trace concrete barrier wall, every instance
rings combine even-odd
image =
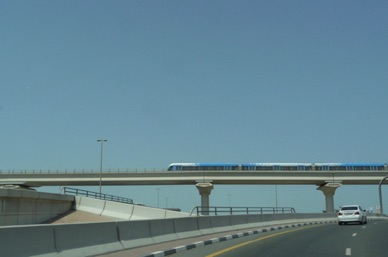
[[[176,240],[179,239],[175,231],[174,223],[174,219],[160,219],[156,220],[150,220],[149,223],[151,235],[155,243],[159,243],[163,242]]]
[[[133,213],[134,205],[128,204],[117,203],[117,202],[106,201],[106,203],[104,209],[101,214],[103,216],[107,216],[116,217],[125,220],[130,220]]]
[[[184,238],[224,231],[239,229],[243,226],[247,228],[256,228],[260,226],[266,226],[269,224],[282,224],[294,222],[329,220],[336,221],[336,215],[308,214],[272,214],[270,215],[254,215],[220,216],[211,217],[207,216],[169,219],[127,221],[72,224],[15,226],[0,227],[0,256],[12,256],[16,257],[33,256],[55,256],[62,257],[96,255],[119,250],[131,248]],[[263,222],[257,222],[257,217]]]
[[[70,224],[54,226],[56,249],[60,254],[62,256],[70,257],[77,256],[91,256],[108,252],[116,251],[124,249],[118,238],[117,227],[116,222],[104,222],[100,223]]]
[[[76,196],[75,201],[75,206],[76,210],[84,211],[96,214],[102,216],[107,216],[116,218],[120,220],[138,220],[161,219],[168,218],[189,217],[190,213],[186,213],[144,206],[128,204],[120,203],[85,197]]]
[[[105,205],[106,201],[95,199],[87,197],[82,197],[76,196],[75,199],[75,205],[77,210],[83,211],[99,215],[103,212]]]
[[[208,234],[215,233],[215,231],[213,229],[211,221],[211,217],[209,216],[200,216],[202,217],[198,217],[198,223],[199,229],[202,235],[203,234]]]
[[[48,225],[32,225],[28,226],[4,227],[0,227],[0,256],[26,257],[29,256],[52,256],[53,253],[56,253],[54,231],[53,227]]]
[[[210,217],[211,221],[211,226],[214,232],[222,232],[227,231],[233,229],[229,227],[231,227],[230,218],[229,216],[212,216]]]
[[[132,215],[130,219],[133,220],[155,219],[164,219],[166,214],[166,211],[162,209],[153,208],[149,207],[134,205]]]
[[[185,218],[173,219],[175,232],[177,234],[178,238],[185,238],[198,236],[202,235],[199,225],[199,218],[196,218],[189,217]]]
[[[155,243],[151,235],[150,225],[149,221],[143,220],[139,220],[135,221],[123,221],[117,222],[118,232],[121,242],[125,248],[132,248]]]

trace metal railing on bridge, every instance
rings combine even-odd
[[[18,170],[12,169],[4,170],[0,169],[0,174],[73,174],[94,173],[99,174],[101,170],[93,169],[66,169],[62,170],[58,169],[19,169]],[[114,169],[105,169],[104,168],[103,173],[128,173],[133,172],[137,173],[137,172],[141,173],[146,172],[152,173],[153,172],[167,172],[164,168],[158,169],[153,168],[145,169],[147,168],[142,169],[136,168],[116,168]]]
[[[64,194],[70,194],[78,196],[84,196],[98,199],[116,202],[122,203],[133,204],[133,200],[132,199],[106,194],[89,191],[85,190],[67,187],[64,187],[63,190]]]
[[[294,208],[292,207],[216,207],[212,206],[208,207],[204,206],[196,206],[191,210],[191,214],[195,213],[198,215],[202,215],[206,212],[206,215],[226,215],[249,214],[273,214],[290,213],[294,213],[296,212]]]

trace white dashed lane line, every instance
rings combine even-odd
[[[347,255],[345,256],[351,256],[351,248],[346,248],[345,254]]]
[[[353,237],[357,236],[357,233],[355,233],[352,235]]]

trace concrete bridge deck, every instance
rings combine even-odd
[[[30,187],[51,186],[75,186],[98,185],[101,178],[103,185],[194,185],[199,182],[210,182],[214,184],[243,184],[241,185],[263,184],[313,185],[320,186],[330,181],[339,181],[344,185],[378,185],[380,181],[383,177],[388,176],[388,171],[287,171],[239,171],[235,172],[229,171],[204,171],[176,172],[166,171],[144,172],[131,171],[123,172],[105,172],[101,173],[97,172],[36,172],[30,173],[3,171],[0,174],[0,184],[17,184]]]

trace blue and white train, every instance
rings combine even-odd
[[[349,171],[368,171],[372,170],[379,171],[387,171],[388,169],[387,163],[245,163],[241,164],[235,163],[173,163],[168,166],[168,171],[203,171],[207,170],[212,171],[277,171]]]

